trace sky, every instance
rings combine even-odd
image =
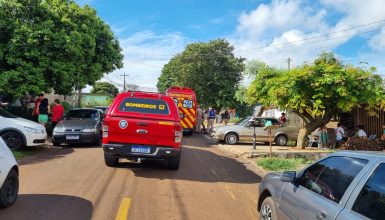
[[[111,28],[115,35],[119,39],[124,55],[124,67],[105,76],[102,81],[109,81],[122,88],[124,73],[128,75],[126,79],[128,83],[136,84],[147,90],[155,90],[157,81],[163,67],[174,55],[182,52],[187,44],[198,42],[207,42],[218,38],[225,39],[233,45],[235,55],[250,60],[256,59],[278,68],[288,68],[287,58],[291,58],[290,67],[299,66],[306,62],[311,62],[323,51],[332,51],[345,63],[363,66],[367,65],[377,67],[379,74],[385,73],[385,0],[273,0],[163,0],[159,1],[151,0],[74,0],[81,5],[89,5],[95,9],[97,13]]]

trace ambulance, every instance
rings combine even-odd
[[[191,89],[186,87],[181,87],[175,86],[166,90],[165,94],[173,99],[179,110],[181,119],[180,123],[181,123],[184,132],[192,134],[196,125],[196,115],[197,103],[196,96],[195,92]]]

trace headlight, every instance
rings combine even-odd
[[[53,131],[54,133],[58,133],[63,132],[65,131],[64,127],[60,126],[56,126]]]
[[[96,129],[94,128],[87,128],[82,130],[84,131],[82,132],[96,132]]]
[[[25,126],[24,127],[25,131],[32,133],[38,134],[39,132],[37,129]]]

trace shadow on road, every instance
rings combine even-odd
[[[45,150],[35,155],[26,157],[27,158],[23,158],[18,161],[19,165],[23,165],[32,164],[43,162],[49,160],[60,158],[65,156],[74,152],[74,150],[70,148],[46,148]]]
[[[148,161],[145,163],[140,164],[126,163],[120,163],[120,168],[131,169],[137,177],[163,179],[185,180],[189,181],[206,182],[224,182],[229,183],[252,184],[257,183],[261,181],[261,177],[246,168],[245,164],[238,161],[236,159],[214,153],[207,149],[201,148],[184,147],[182,154],[181,164],[178,171],[167,170],[167,163],[164,161]]]
[[[9,220],[25,220],[23,219],[34,220],[53,219],[57,220],[62,219],[66,219],[87,220],[91,219],[93,211],[93,207],[91,202],[82,198],[72,196],[62,195],[38,194],[25,194],[23,195],[19,195],[18,199],[14,205],[8,208],[4,209],[0,209],[0,219]]]

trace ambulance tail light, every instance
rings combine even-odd
[[[181,143],[183,134],[182,127],[180,123],[176,123],[175,126],[175,143]]]

